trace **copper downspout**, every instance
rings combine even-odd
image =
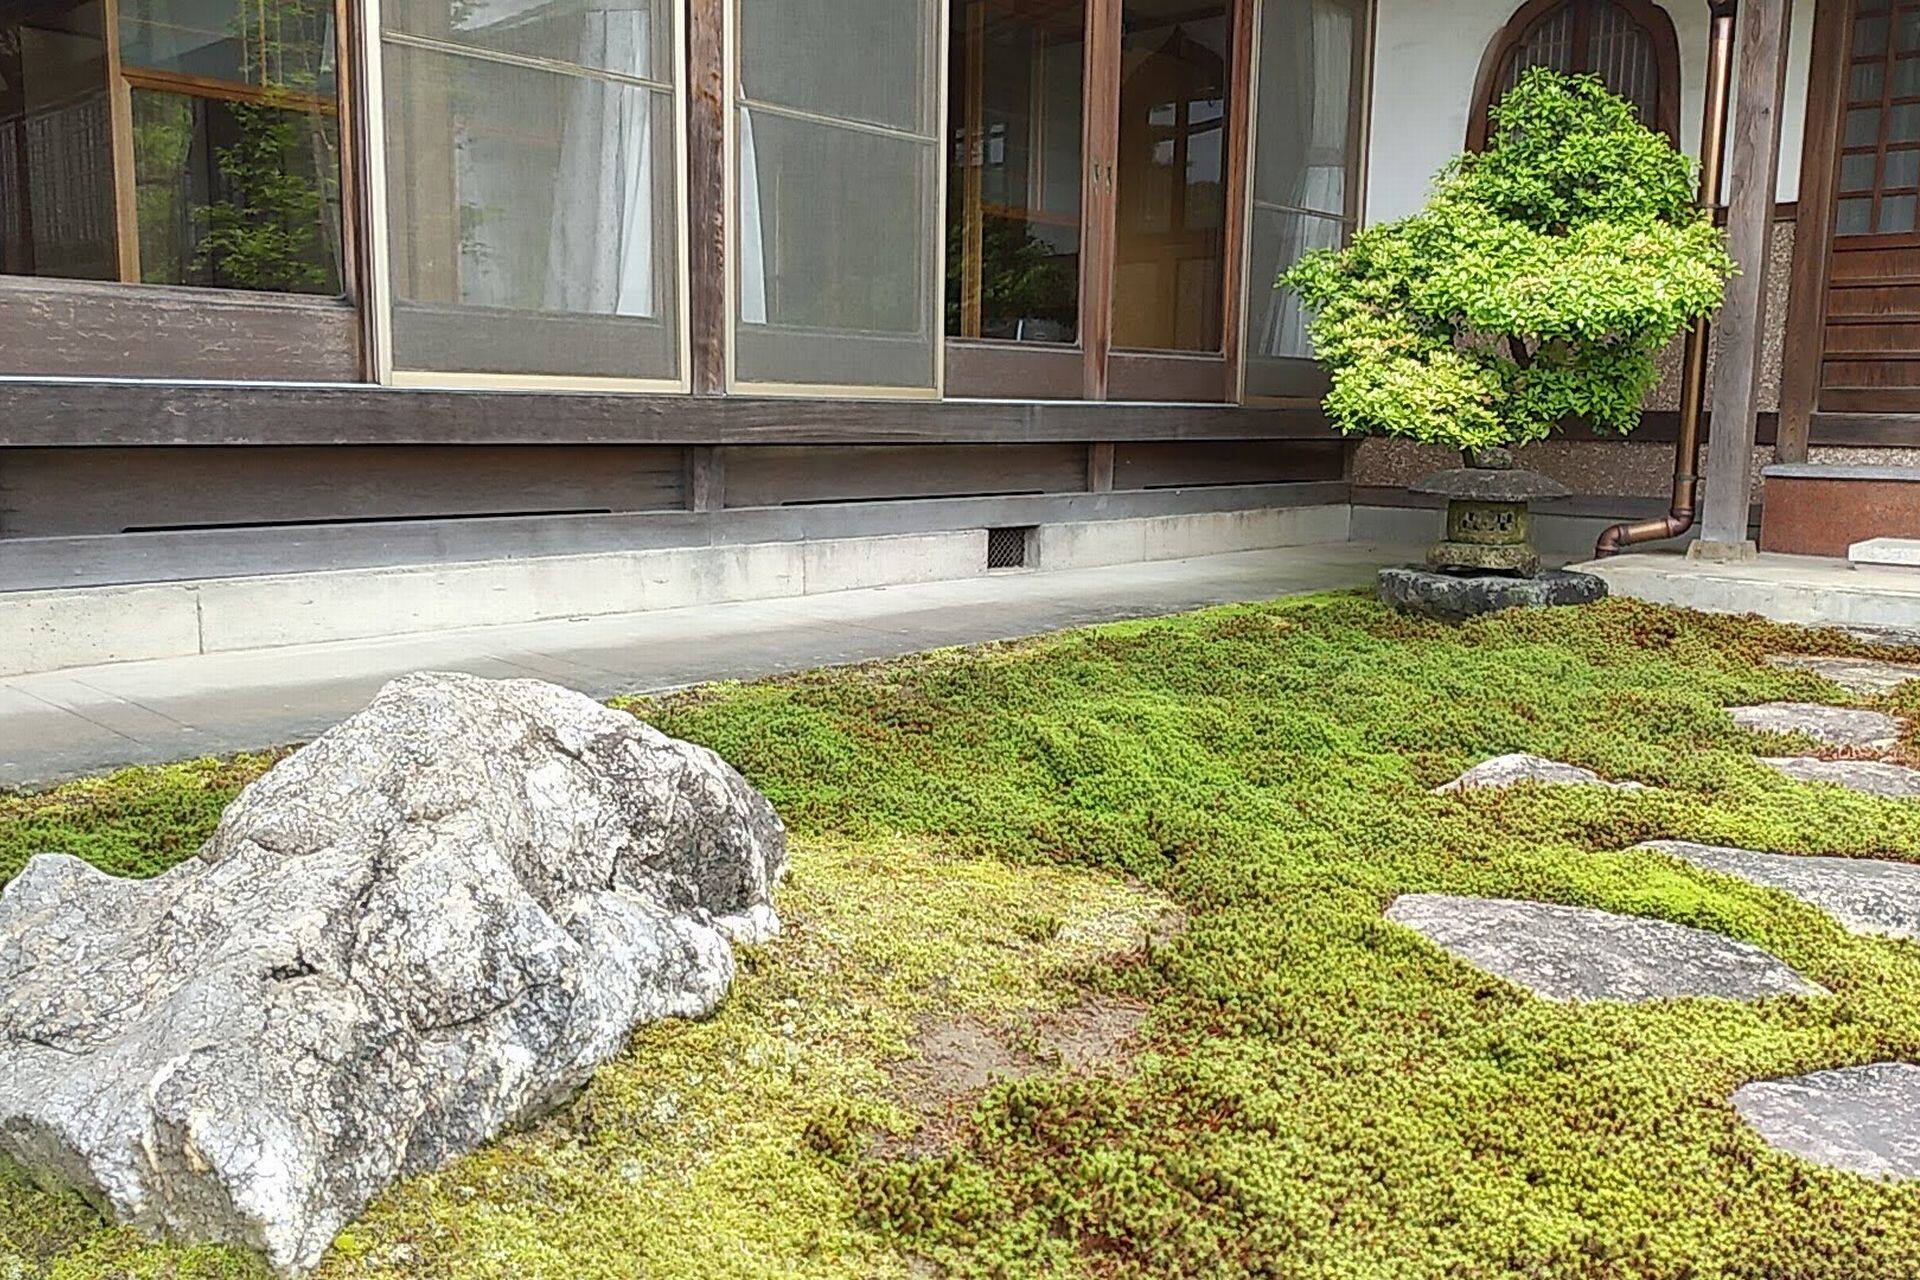
[[[1706,390],[1710,321],[1703,316],[1688,332],[1684,353],[1681,400],[1670,511],[1666,517],[1641,522],[1616,524],[1603,532],[1595,545],[1595,558],[1608,558],[1637,543],[1679,537],[1693,528],[1697,515],[1699,449]],[[1728,128],[1735,28],[1735,0],[1713,0],[1708,85],[1703,125],[1701,175],[1699,202],[1703,209],[1717,212],[1721,193]]]

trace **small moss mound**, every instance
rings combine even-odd
[[[1620,602],[1443,627],[1335,596],[1226,609],[632,703],[637,715],[720,750],[775,800],[797,835],[788,937],[747,953],[735,994],[712,1021],[652,1027],[574,1103],[532,1130],[395,1190],[343,1238],[322,1272],[331,1276],[814,1276],[1631,1277],[1814,1280],[1920,1275],[1920,1190],[1817,1169],[1772,1152],[1736,1118],[1727,1098],[1741,1082],[1920,1053],[1920,946],[1852,936],[1805,903],[1629,848],[1662,836],[1790,852],[1920,859],[1920,806],[1788,782],[1752,758],[1783,743],[1733,726],[1723,707],[1772,700],[1815,700],[1920,712],[1919,693],[1853,699],[1814,675],[1767,666],[1770,653],[1858,652],[1847,638]],[[1668,919],[1760,944],[1834,993],[1828,999],[1566,1006],[1531,999],[1380,919],[1403,891],[1527,897]],[[115,870],[149,873],[191,850],[231,792],[265,761],[156,770],[0,802],[0,878],[36,848],[65,847]],[[945,1018],[1016,1029],[1098,997],[1146,1011],[1124,1071],[1050,1065],[986,1086],[937,1144],[903,1142],[921,1121],[888,1080],[923,1028]],[[148,1244],[98,1225],[83,1205],[0,1180],[0,1277],[250,1274],[237,1254]],[[1429,789],[1489,756],[1522,749],[1650,784],[1646,793],[1544,788],[1434,797]],[[1143,943],[1154,922],[1178,912],[1186,927]]]

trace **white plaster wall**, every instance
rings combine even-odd
[[[1448,159],[1464,148],[1475,80],[1488,45],[1518,7],[1521,0],[1379,0],[1366,212],[1369,221],[1385,221],[1412,213],[1423,204],[1432,177]],[[1778,193],[1783,202],[1797,198],[1814,0],[1794,0]],[[1669,0],[1664,6],[1673,18],[1680,47],[1682,84],[1681,137],[1688,154],[1697,155],[1704,99],[1709,23],[1707,0]]]

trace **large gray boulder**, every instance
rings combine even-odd
[[[769,895],[786,870],[785,832],[769,803],[718,757],[575,693],[537,682],[421,674],[390,683],[367,709],[284,761],[239,796],[197,857],[150,882],[120,881],[60,853],[38,856],[0,895],[0,1150],[44,1181],[72,1186],[117,1220],[150,1233],[254,1247],[283,1275],[314,1267],[338,1231],[396,1178],[431,1169],[562,1101],[623,1047],[637,1024],[711,1012],[734,974],[729,937],[765,938],[779,927]]]

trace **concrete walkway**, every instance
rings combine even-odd
[[[1340,543],[1046,574],[1009,575],[788,599],[88,667],[0,679],[0,787],[36,786],[117,767],[269,747],[308,739],[357,710],[390,677],[422,668],[551,680],[601,697],[870,660],[945,646],[1017,637],[1106,621],[1174,613],[1210,605],[1367,584],[1379,565],[1416,557],[1410,548]]]

